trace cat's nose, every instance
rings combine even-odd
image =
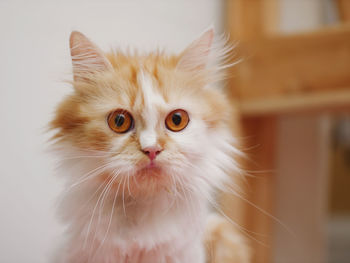
[[[159,155],[163,149],[159,148],[161,147],[155,146],[151,146],[153,147],[147,147],[143,149],[142,148],[143,153],[147,155],[150,159],[152,162],[157,156],[158,155]]]

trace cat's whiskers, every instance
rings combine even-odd
[[[253,235],[262,237],[266,237],[265,236],[259,233],[251,231],[241,226],[226,215],[222,210],[217,204],[216,201],[212,200],[210,196],[203,194],[203,195],[214,208],[227,219],[230,223],[236,227],[243,233],[258,243],[264,246],[268,246],[267,245],[253,236]],[[287,232],[293,235],[289,228],[284,224],[277,218],[272,215],[254,204],[239,194],[238,193],[238,192],[226,185],[224,189],[219,189],[219,190],[231,193],[231,194],[236,196],[251,205],[262,213],[271,218],[277,222],[283,227],[287,230]],[[196,176],[202,180],[203,180],[210,184],[210,183],[205,176],[201,176],[201,175],[204,171],[200,168],[195,166],[194,165],[188,162],[186,164],[195,168],[201,171],[199,172],[201,173],[196,173],[195,176]],[[195,187],[195,185],[192,186]]]
[[[107,184],[107,180],[108,182],[110,178],[108,176],[100,185],[97,189],[85,203],[79,208],[78,212],[79,214],[79,211],[83,210],[87,205],[95,196],[102,187],[106,184]]]
[[[122,199],[123,209],[125,217],[126,217],[126,213],[125,202],[125,187],[126,177],[124,177],[123,180],[124,181],[123,184],[122,195]]]
[[[169,174],[171,178],[173,183],[172,186],[172,190],[169,194],[172,201],[171,202],[168,207],[163,213],[163,215],[167,214],[173,207],[175,203],[177,206],[178,192],[176,188],[177,188],[176,177],[171,173],[169,173]]]
[[[109,162],[97,167],[85,174],[80,177],[84,178],[70,185],[70,188],[73,188],[90,179],[100,174],[101,174],[101,170],[102,170],[109,166],[113,162]]]
[[[91,178],[92,178],[101,174],[101,170],[105,169],[110,163],[106,163],[106,164],[100,166],[92,170],[81,176],[83,179],[77,181],[70,185],[69,186],[68,188],[64,190],[64,194],[66,194],[68,193],[78,186],[82,183],[86,181]],[[96,190],[95,194],[97,192]],[[88,177],[90,178],[85,178]]]
[[[288,233],[294,237],[295,237],[295,235],[291,229],[279,219],[266,211],[253,203],[244,197],[242,196],[232,189],[228,188],[229,193],[241,199],[256,209],[263,214],[269,217],[274,220],[284,228]]]
[[[194,176],[198,177],[209,185],[213,185],[213,181],[212,183],[206,176],[203,176],[207,173],[198,165],[196,166],[191,163],[192,162],[186,161],[183,163],[194,170],[199,172],[194,173]],[[222,191],[226,191],[227,190],[226,185],[215,185],[217,189],[218,190]],[[202,158],[202,159],[204,162],[208,162],[208,159],[206,158]],[[221,168],[218,169],[222,170],[222,173],[228,173]],[[243,191],[240,187],[238,190],[243,193]]]
[[[118,171],[118,174],[114,174],[112,177],[112,179],[107,187],[104,192],[100,203],[99,209],[98,224],[96,225],[99,225],[101,220],[103,210],[106,199],[111,189],[112,188],[115,181],[118,177],[117,175],[121,174],[120,173],[120,171]]]
[[[132,194],[130,190],[130,173],[128,170],[128,174],[127,179],[128,179],[127,184],[129,195],[130,196],[132,197]]]
[[[190,167],[194,170],[198,170],[192,175],[194,176],[206,183],[208,185],[212,185],[212,181],[211,183],[208,178],[202,175],[203,173],[204,175],[206,171],[199,167],[201,166],[196,166],[189,162],[184,162],[184,165],[186,165]],[[207,197],[207,194],[204,194],[203,191],[194,184],[192,183],[193,184],[188,184],[188,189],[191,191],[195,191],[204,195]],[[220,188],[217,190],[225,191],[228,189],[226,188]]]
[[[200,229],[200,225],[196,223],[196,221],[194,220],[196,216],[196,211],[195,206],[198,205],[194,203],[192,194],[196,192],[192,191],[191,190],[188,186],[187,188],[187,194],[189,195],[190,201],[189,205],[190,207],[190,211],[192,212],[190,216],[191,216],[192,222],[194,228],[197,228],[197,231],[201,230]]]
[[[262,235],[252,231],[250,231],[240,225],[234,221],[228,216],[226,214],[218,205],[216,201],[213,200],[209,197],[204,195],[204,196],[206,199],[216,210],[218,212],[229,222],[234,226],[238,228],[238,230],[249,238],[253,240],[259,244],[265,247],[269,246],[263,242],[265,241],[261,241],[254,237],[253,235],[262,236]]]
[[[92,224],[95,213],[99,203],[100,203],[101,198],[102,198],[104,193],[108,187],[113,181],[114,179],[118,177],[119,173],[120,172],[115,173],[116,170],[113,171],[114,175],[114,176],[110,178],[109,179],[105,186],[101,192],[99,196],[93,209],[91,217],[89,221],[89,225],[88,225],[86,237],[84,243],[84,250],[86,247],[87,241],[90,234]],[[96,231],[95,229],[95,234],[93,240],[92,238],[92,243],[91,247],[93,246],[94,238],[95,240]]]
[[[181,181],[179,179],[178,172],[176,171],[174,171],[174,175],[171,173],[174,179],[175,185],[173,189],[175,189],[175,196],[177,196],[176,200],[180,199],[183,200],[184,200],[184,195],[182,195],[180,191],[181,191],[181,187],[177,187],[180,186],[181,186]],[[170,169],[170,171],[172,170],[174,169]]]
[[[232,220],[231,218],[226,215],[218,205],[216,201],[211,198],[212,197],[205,192],[204,192],[199,188],[195,186],[197,185],[192,184],[188,184],[187,186],[189,191],[194,193],[198,193],[206,199],[213,207],[218,212],[230,222],[233,226],[238,228],[240,232],[241,232],[249,238],[264,246],[268,246],[267,245],[253,236],[253,235],[258,236],[264,236],[260,234],[252,231],[250,231]],[[198,178],[202,179],[206,179],[205,177],[201,176]],[[202,171],[203,172],[201,168],[195,167]]]
[[[176,199],[177,197],[177,193],[178,195],[177,190],[177,185],[175,176],[171,173],[170,172],[170,177],[172,181],[172,190],[170,194],[171,194],[175,197],[172,199]]]
[[[133,175],[132,176],[132,177],[136,187],[139,188],[139,183],[137,181],[137,177]]]
[[[186,199],[186,202],[188,209],[189,216],[193,219],[196,217],[196,208],[195,210],[196,205],[194,201],[193,194],[197,196],[198,196],[197,192],[198,192],[196,189],[198,188],[194,184],[192,189],[192,185],[194,183],[190,181],[192,180],[186,180],[186,182],[183,181],[187,178],[185,178],[181,176],[179,176],[175,178],[178,178],[180,183],[183,187],[183,192]],[[197,167],[190,163],[188,160],[184,159],[185,160],[181,160],[181,161],[183,165],[190,164],[192,165],[189,168],[193,171],[195,171]],[[193,227],[196,228],[200,226],[196,223],[196,222],[192,220]],[[186,169],[187,173],[190,170]],[[196,191],[195,191],[193,190],[194,188]]]
[[[112,155],[110,154],[119,154],[122,152],[120,151],[105,151],[93,149],[86,149],[88,148],[82,149],[77,149],[71,146],[69,146],[73,149],[69,152],[73,153],[80,154],[85,157],[83,154],[87,153],[91,153],[93,155],[86,155],[87,157],[91,156],[98,157],[107,157]],[[63,157],[65,156],[71,157],[66,153],[67,149],[64,147],[57,147],[52,150],[59,152],[62,152]],[[70,156],[72,157],[78,156],[80,155],[74,155]],[[63,160],[65,159],[64,157]]]
[[[98,199],[97,200],[91,215],[88,226],[86,236],[84,242],[83,248],[85,249],[87,244],[87,241],[89,237],[92,224],[93,219],[95,214],[95,209],[96,211],[97,206],[102,195],[102,194],[112,179],[113,178],[108,178],[107,177],[108,181],[99,195]],[[91,246],[91,251],[92,249],[93,244]],[[93,239],[92,242],[93,243]]]
[[[95,206],[94,209],[95,210],[98,204],[100,203],[99,211],[99,215],[98,217],[96,226],[93,238],[92,239],[91,246],[89,254],[89,260],[90,262],[91,254],[94,251],[95,253],[95,257],[98,253],[97,254],[98,250],[102,248],[102,244],[100,243],[97,249],[93,251],[93,247],[96,240],[97,234],[98,229],[101,221],[101,206],[104,207],[104,199],[105,197],[109,192],[111,188],[111,186],[118,177],[118,176],[120,173],[120,171],[116,171],[118,170],[116,168],[113,172],[114,175],[113,175],[108,184],[104,189],[99,198],[99,200],[102,194],[102,199],[97,201]],[[92,222],[94,215],[94,211],[92,216],[91,221]],[[118,187],[118,191],[120,186],[121,181],[120,181]],[[108,232],[109,231],[106,231],[106,235]],[[107,229],[108,230],[109,226]]]
[[[120,187],[121,183],[121,180],[118,185],[117,189],[114,196],[112,207],[108,224],[106,232],[99,246],[96,250],[96,252],[100,250],[98,249],[101,249],[104,243],[107,238],[111,225],[113,218],[115,208],[116,204],[116,202]],[[116,176],[118,176],[117,174]]]
[[[238,192],[244,193],[243,189],[239,188],[239,192],[238,191],[232,188],[233,187],[232,184],[230,185],[225,185],[223,189],[218,189],[225,192],[228,192],[233,195],[239,198],[253,207],[259,211],[263,214],[269,217],[274,220],[284,228],[290,234],[294,236],[293,232],[280,220],[276,217],[266,211],[253,203],[244,197]],[[201,179],[206,181],[208,182],[206,177],[199,174],[197,174],[195,175],[201,178]],[[189,163],[186,163],[189,165],[193,167],[194,167],[193,164]],[[195,167],[196,168],[200,169],[201,168]],[[254,233],[257,234],[258,236],[258,233]]]
[[[183,195],[185,200],[185,204],[188,214],[190,217],[192,219],[194,218],[194,211],[192,211],[193,208],[191,203],[187,195],[187,191],[188,189],[182,179],[180,175],[178,178],[179,178],[180,187],[181,187]],[[191,225],[192,223],[194,228],[195,226],[195,222],[192,220],[191,221]]]
[[[81,159],[88,158],[93,158],[97,159],[111,156],[109,155],[105,154],[107,155],[77,155],[67,156],[61,159],[60,158],[60,162],[66,161],[69,160]]]

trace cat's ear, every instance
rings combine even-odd
[[[209,61],[209,56],[211,48],[213,43],[214,35],[214,31],[213,26],[207,30],[198,38],[191,43],[180,55],[180,59],[177,66],[180,68],[187,70],[197,70],[204,69],[207,65]]]
[[[77,31],[73,31],[70,36],[70,49],[73,67],[74,80],[86,80],[90,77],[97,72],[100,72],[112,69],[113,68],[111,64],[100,49],[85,36],[81,33]]]

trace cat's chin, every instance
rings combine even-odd
[[[146,177],[153,176],[151,177],[158,176],[162,176],[160,175],[164,174],[164,170],[160,164],[155,162],[150,162],[140,167],[137,171],[136,176],[142,177]]]
[[[129,176],[130,179],[126,180],[116,181],[114,185],[115,189],[126,187],[127,190],[119,190],[126,195],[130,195],[135,200],[143,200],[154,197],[172,187],[173,182],[167,171],[166,167],[156,163],[148,163],[136,167],[135,166],[133,170],[126,174],[126,178]],[[126,181],[128,183],[122,183]]]

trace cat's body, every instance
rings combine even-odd
[[[70,40],[74,77],[74,93],[64,100],[57,110],[56,116],[51,125],[57,132],[54,138],[56,147],[63,159],[60,172],[66,176],[67,186],[60,209],[60,215],[67,226],[67,239],[59,253],[57,263],[205,263],[205,250],[203,242],[203,233],[209,212],[208,205],[213,202],[213,189],[222,189],[229,180],[228,172],[236,168],[230,156],[235,150],[231,145],[231,134],[228,128],[230,108],[222,92],[210,87],[217,74],[217,68],[210,68],[207,64],[213,38],[213,29],[206,32],[178,56],[166,56],[160,53],[145,55],[126,55],[117,52],[105,55],[81,33],[73,32]]]

